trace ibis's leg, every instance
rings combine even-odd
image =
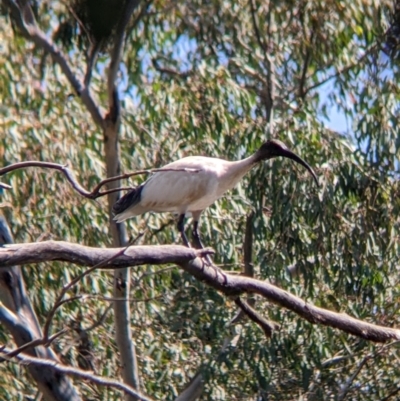
[[[179,217],[177,228],[181,235],[181,237],[185,245],[190,248],[190,244],[184,230],[184,226],[185,214],[181,214]]]
[[[201,241],[200,236],[198,229],[199,221],[201,214],[202,211],[194,211],[193,213],[192,211],[193,219],[193,234],[192,232],[194,246],[198,249],[204,249],[204,247]],[[205,255],[204,259],[207,265],[212,267],[215,271],[217,275],[221,274],[224,279],[225,283],[227,283],[227,277],[225,273],[218,267],[213,264],[210,255]]]
[[[196,220],[194,220],[193,225],[193,231],[192,235],[195,248],[198,249],[203,249],[204,247],[201,241],[200,236],[198,229],[198,224],[200,223]]]
[[[194,220],[193,225],[193,231],[192,235],[195,248],[198,249],[204,249],[204,247],[201,241],[200,236],[198,229],[199,220]],[[209,266],[213,266],[212,260],[211,259],[209,255],[206,255],[204,258]]]

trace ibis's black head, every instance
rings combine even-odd
[[[278,140],[269,140],[264,143],[256,153],[255,158],[256,162],[259,162],[263,160],[266,160],[281,156],[291,159],[300,164],[304,166],[310,173],[313,177],[318,186],[318,180],[316,175],[313,170],[308,163],[307,163],[293,152],[289,150],[285,144]]]

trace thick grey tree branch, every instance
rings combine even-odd
[[[104,267],[112,269],[145,264],[156,264],[175,263],[195,277],[227,295],[236,298],[243,293],[253,293],[258,294],[272,302],[294,312],[311,323],[329,326],[368,340],[378,342],[384,342],[395,339],[400,341],[400,330],[369,323],[353,318],[344,313],[338,313],[318,307],[267,282],[248,277],[234,275],[227,273],[223,275],[217,273],[214,268],[207,266],[201,258],[211,251],[209,249],[197,250],[176,245],[166,245],[162,246],[131,246],[113,260],[111,265]],[[8,267],[17,264],[35,263],[54,260],[65,261],[76,264],[92,266],[112,256],[121,249],[110,249],[94,248],[65,242],[47,241],[48,242],[9,245],[0,248],[0,266]]]
[[[26,347],[25,352],[30,355],[58,362],[58,358],[50,347],[43,346],[44,342],[40,341],[42,337],[42,333],[34,311],[27,296],[21,270],[19,266],[11,265],[8,267],[0,268],[0,323],[6,328],[13,338],[18,348]],[[48,401],[78,401],[82,399],[69,379],[63,375],[45,367],[39,367],[35,365],[29,365],[28,370],[35,381],[39,389]],[[0,245],[9,244],[13,243],[12,236],[4,217],[0,216]],[[26,346],[30,343],[30,347]]]
[[[112,379],[105,378],[94,374],[84,370],[63,365],[58,362],[50,360],[28,356],[24,354],[19,354],[14,357],[19,363],[23,365],[34,366],[38,369],[44,369],[51,370],[55,373],[68,375],[77,377],[99,385],[114,388],[124,392],[124,393],[132,396],[138,400],[145,401],[153,401],[150,398],[142,394],[131,387]],[[0,357],[1,359],[12,362],[14,360],[8,356],[14,351],[5,347],[0,350]]]
[[[204,250],[198,250],[177,245],[143,246],[133,246],[126,249],[122,248],[95,248],[62,241],[44,241],[44,242],[21,244],[14,244],[0,247],[0,269],[18,264],[22,265],[32,263],[38,263],[46,261],[61,261],[70,262],[78,265],[91,267],[101,263],[107,259],[113,258],[116,254],[121,253],[118,257],[109,262],[102,267],[105,269],[116,269],[148,264],[160,264],[175,263],[179,265],[194,259],[197,257],[212,252],[208,249]]]
[[[92,67],[90,64],[95,60],[95,51],[89,58],[86,73],[82,79],[78,79],[72,71],[65,56],[51,40],[46,37],[36,24],[33,13],[28,2],[24,0],[17,2],[10,0],[6,0],[5,4],[10,9],[16,23],[26,37],[38,46],[51,54],[54,61],[58,64],[92,116],[95,123],[102,129],[104,137],[105,162],[108,178],[118,176],[120,172],[120,162],[118,140],[118,135],[120,124],[120,105],[116,79],[122,57],[125,34],[126,29],[134,10],[139,4],[141,0],[127,0],[121,13],[121,17],[116,30],[114,45],[110,53],[110,63],[107,82],[109,105],[107,113],[103,113],[91,97],[89,87]],[[139,380],[135,352],[130,329],[130,319],[129,304],[125,302],[117,302],[114,306],[116,333],[116,340],[120,352],[122,373],[125,382],[139,390]],[[119,185],[119,180],[108,181],[108,207],[110,230],[114,246],[127,246],[128,236],[124,224],[117,224],[113,221],[112,208],[117,199],[116,189]],[[129,270],[121,270],[115,272],[114,287],[114,297],[119,298],[126,298],[129,291]],[[126,397],[126,400],[133,401],[136,397]]]

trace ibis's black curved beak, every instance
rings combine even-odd
[[[318,178],[313,170],[310,165],[297,155],[288,149],[282,150],[280,156],[288,158],[302,165],[309,171],[318,187],[319,185]]]

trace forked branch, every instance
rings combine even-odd
[[[102,386],[114,388],[132,396],[141,401],[152,401],[150,398],[142,394],[131,387],[112,379],[102,377],[87,371],[63,365],[55,361],[28,356],[24,354],[20,354],[14,357],[20,364],[27,365],[35,365],[50,368],[60,373],[77,377]],[[0,359],[12,361],[11,356],[14,351],[3,347],[0,351]]]
[[[24,264],[55,260],[64,261],[80,265],[92,266],[112,257],[118,252],[118,256],[104,267],[108,269],[121,268],[146,264],[160,265],[170,263],[175,263],[198,279],[229,296],[236,298],[245,293],[255,293],[278,305],[294,312],[311,323],[329,326],[371,341],[384,342],[391,340],[400,340],[400,330],[369,323],[354,318],[344,313],[339,313],[321,308],[309,303],[298,297],[267,282],[248,277],[234,275],[226,272],[222,275],[216,273],[215,269],[206,265],[201,258],[212,251],[210,249],[198,250],[175,245],[153,246],[131,246],[119,254],[120,249],[112,249],[94,248],[66,242],[48,241],[47,242],[9,245],[0,249],[0,266],[24,265]]]
[[[150,174],[158,172],[179,171],[195,173],[199,172],[200,170],[184,168],[182,169],[158,169],[140,170],[135,172],[123,174],[118,176],[105,179],[99,182],[93,190],[91,191],[86,190],[76,179],[72,170],[65,165],[50,162],[32,161],[26,161],[22,162],[18,162],[2,168],[0,168],[0,176],[16,170],[31,167],[37,167],[57,170],[63,173],[73,188],[81,195],[89,199],[95,199],[110,193],[132,189],[127,187],[115,188],[109,190],[101,191],[101,188],[108,183],[122,179],[125,179],[137,175]],[[0,187],[8,189],[12,187],[1,182]]]

